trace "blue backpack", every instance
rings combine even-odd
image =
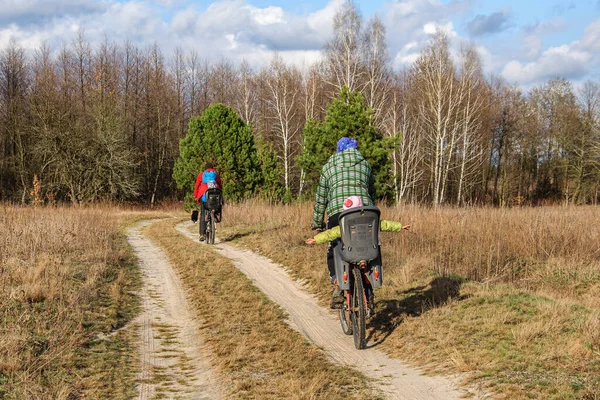
[[[208,189],[213,189],[218,187],[216,179],[217,177],[217,173],[212,171],[205,171],[203,174],[202,179],[202,183],[208,184],[207,185]],[[206,196],[207,192],[206,192],[202,195],[201,200],[206,203]]]

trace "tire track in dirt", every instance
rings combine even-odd
[[[300,332],[313,343],[322,348],[325,353],[337,363],[356,369],[374,380],[374,384],[387,399],[415,400],[456,399],[466,396],[477,398],[488,398],[480,393],[475,394],[458,388],[458,382],[450,378],[424,376],[417,370],[413,369],[375,349],[356,350],[351,336],[344,335],[337,318],[325,308],[319,306],[315,297],[303,289],[301,284],[291,278],[282,266],[261,255],[225,244],[217,240],[214,249],[224,256],[232,260],[235,266],[248,276],[259,289],[287,312],[289,325]],[[177,224],[176,229],[190,239],[197,241],[198,235],[189,231],[190,222]]]
[[[159,220],[142,221],[128,231],[127,238],[139,261],[143,279],[141,294],[142,311],[135,321],[139,326],[140,343],[139,348],[141,362],[140,371],[136,380],[138,387],[138,399],[143,400],[155,398],[215,399],[221,397],[220,392],[207,359],[207,352],[202,349],[202,344],[199,339],[199,325],[192,315],[182,286],[166,255],[140,232],[143,228]]]

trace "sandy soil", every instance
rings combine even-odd
[[[128,240],[138,257],[143,277],[143,287],[141,295],[143,309],[135,322],[139,327],[140,343],[139,347],[141,364],[137,380],[139,398],[144,400],[155,398],[217,399],[222,396],[207,360],[210,355],[199,338],[200,325],[191,313],[182,285],[164,253],[140,233],[142,228],[156,221],[144,221],[128,231]]]
[[[355,350],[352,337],[343,334],[336,314],[318,305],[316,299],[302,288],[301,284],[293,280],[281,265],[276,264],[269,259],[246,250],[242,250],[217,240],[214,249],[233,261],[235,265],[253,281],[255,285],[273,301],[279,304],[289,314],[288,323],[325,352],[336,363],[357,369],[373,380],[373,384],[386,398],[393,399],[419,400],[438,399],[458,399],[465,396],[473,398],[489,398],[478,392],[471,392],[459,387],[457,380],[452,378],[424,376],[421,372],[407,366],[397,359],[393,359],[373,348],[362,350]],[[197,241],[199,236],[189,231],[190,221],[176,225],[178,230],[192,240]]]

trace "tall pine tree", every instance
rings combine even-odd
[[[206,162],[212,162],[220,174],[223,182],[223,194],[225,198],[239,200],[253,195],[262,182],[262,175],[257,150],[252,133],[251,127],[243,121],[233,109],[222,104],[214,104],[207,108],[201,117],[190,120],[188,134],[180,142],[180,157],[175,161],[173,176],[179,189],[187,189],[186,202],[187,207],[193,201],[192,194],[195,181],[197,176],[204,168]]]

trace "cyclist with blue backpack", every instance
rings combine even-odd
[[[201,207],[199,222],[200,222],[200,241],[204,241],[206,233],[206,214],[208,209],[206,204],[207,200],[206,194],[209,189],[221,189],[222,185],[220,177],[212,163],[207,163],[205,166],[205,170],[198,175],[194,188],[194,197]],[[220,209],[217,215],[217,220],[220,221],[221,216]]]

